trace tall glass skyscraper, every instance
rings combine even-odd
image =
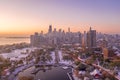
[[[90,49],[94,47],[96,47],[96,30],[92,30],[90,26],[90,29],[87,34],[87,47]]]

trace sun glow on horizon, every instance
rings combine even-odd
[[[76,32],[80,31],[81,32],[88,31],[90,26],[97,30],[98,32],[107,33],[116,33],[120,34],[120,22],[119,24],[120,18],[120,6],[119,1],[109,1],[109,5],[108,2],[103,0],[101,1],[97,1],[93,3],[91,3],[95,0],[87,1],[83,0],[79,1],[66,1],[62,0],[53,2],[48,0],[46,1],[38,1],[36,0],[32,1],[32,0],[28,2],[28,1],[25,0],[23,1],[16,0],[18,1],[0,1],[0,11],[1,9],[0,18],[0,35],[4,34],[8,35],[6,34],[28,35],[32,34],[35,32],[39,32],[44,31],[42,32],[47,33],[48,29],[48,26],[52,24],[53,28],[66,30],[65,31],[67,32],[69,26],[71,29],[71,31]]]

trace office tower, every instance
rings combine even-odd
[[[68,32],[70,32],[70,26],[68,29]]]
[[[84,33],[82,36],[82,47],[84,47],[84,49],[87,45],[87,34],[85,30]]]
[[[42,30],[40,34],[43,35],[43,31]]]
[[[68,32],[63,31],[65,30],[60,29],[57,31],[55,27],[53,31],[52,32],[52,27],[50,24],[48,31],[48,33],[47,34],[43,34],[43,32],[42,30],[40,34],[36,33],[35,34],[30,36],[30,42],[32,46],[36,46],[37,47],[47,45],[58,45],[67,44],[65,43],[70,44],[74,44],[78,43],[81,44],[81,41],[82,37],[81,39],[82,36],[80,32],[76,33],[70,32],[70,28],[68,28]]]
[[[32,46],[37,46],[39,43],[39,35],[36,31],[35,34],[30,36],[31,47]]]
[[[49,28],[48,33],[51,33],[52,31],[52,25],[49,25]]]
[[[56,32],[56,28],[54,28],[54,32]]]
[[[78,36],[75,42],[75,43],[78,42],[76,43],[82,44],[82,35],[79,31],[75,36]],[[78,41],[77,42],[77,40],[78,40]]]
[[[60,34],[62,31],[62,29],[59,29]]]
[[[106,36],[104,34],[102,45],[102,47],[107,47],[108,45],[108,40]]]
[[[96,30],[92,30],[90,26],[90,29],[87,33],[87,47],[90,49],[94,47],[96,47]]]

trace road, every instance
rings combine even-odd
[[[93,63],[92,66],[93,66],[102,70],[106,72],[118,80],[120,80],[120,77],[118,76],[113,75],[113,73],[111,73],[109,69],[105,69],[105,68],[99,65],[97,65]],[[84,63],[85,63],[85,60],[81,59],[79,56],[77,59]]]

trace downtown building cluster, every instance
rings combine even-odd
[[[90,29],[86,34],[86,32],[83,34],[79,32],[71,32],[69,27],[67,32],[63,31],[65,30],[60,29],[57,31],[55,27],[54,30],[53,30],[51,25],[50,25],[47,33],[45,34],[44,35],[42,30],[41,33],[39,33],[35,32],[35,34],[30,36],[30,40],[31,46],[35,46],[37,47],[45,45],[49,45],[51,46],[56,45],[71,44],[78,44],[82,46],[90,48],[95,47],[96,47],[96,30],[92,30],[90,27]]]

